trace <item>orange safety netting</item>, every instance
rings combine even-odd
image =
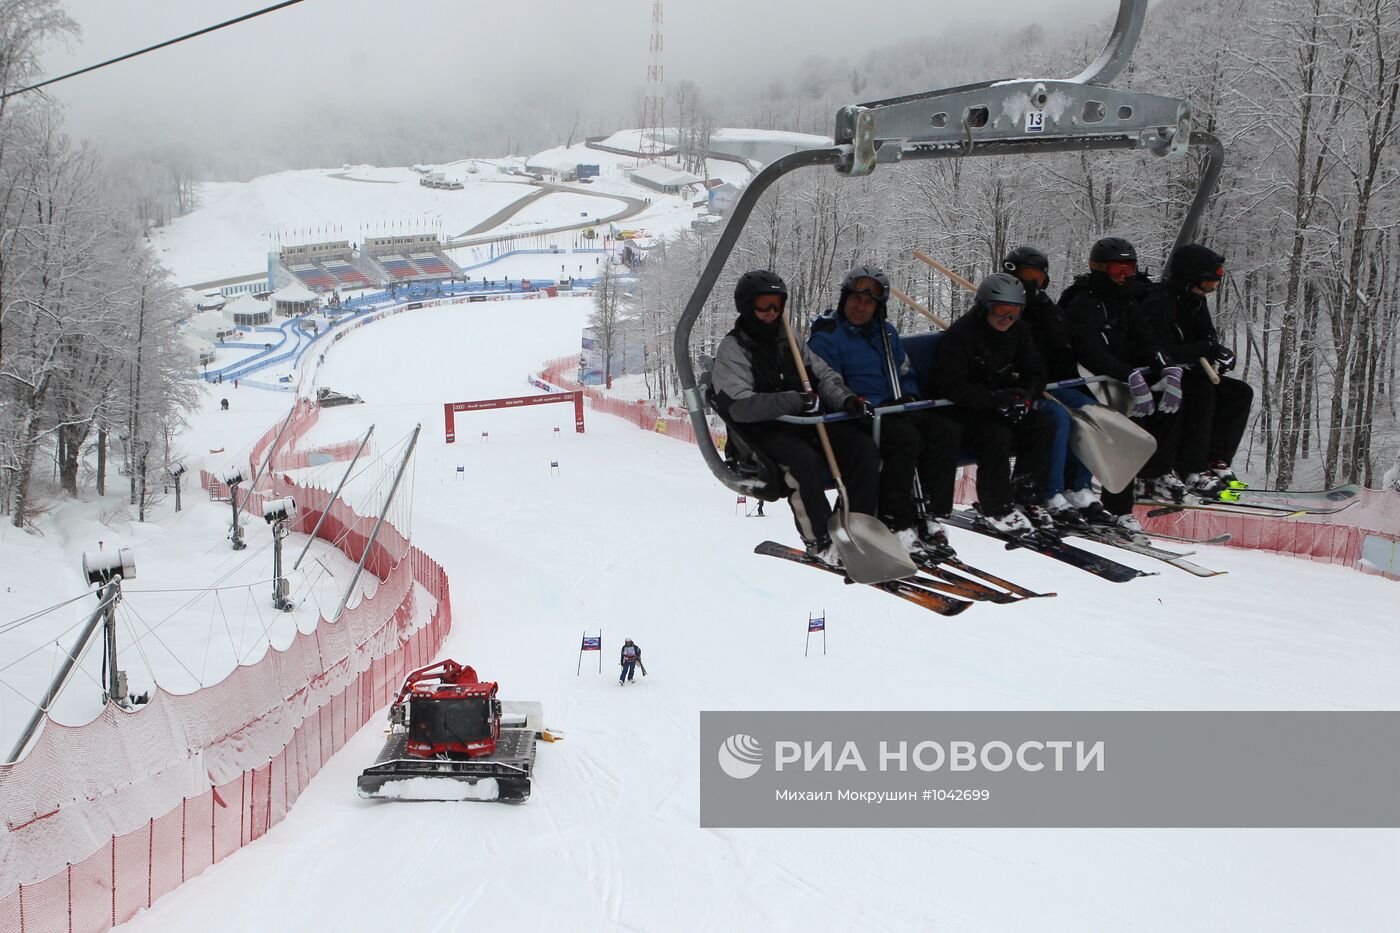
[[[265,832],[283,818],[309,780],[361,725],[390,701],[407,672],[432,661],[452,622],[445,571],[385,522],[365,565],[380,580],[377,589],[333,622],[321,617],[313,633],[299,633],[285,650],[270,649],[258,663],[241,666],[219,683],[182,696],[157,689],[150,702],[132,713],[110,704],[95,721],[74,728],[49,720],[23,760],[0,767],[0,892],[0,931],[104,931]],[[309,532],[329,506],[330,493],[272,473],[239,494],[240,508],[260,516],[262,500],[292,495],[299,505],[294,530]],[[319,533],[355,562],[362,556],[375,520],[336,501]],[[272,457],[273,470],[293,468],[305,454],[287,453],[315,422],[318,408],[299,401]],[[253,448],[250,464],[259,463],[281,427],[280,421]],[[418,607],[416,584],[432,598],[432,606]],[[219,485],[204,472],[205,488]]]

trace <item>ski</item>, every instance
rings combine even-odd
[[[1329,514],[1331,512],[1311,513],[1307,510],[1263,505],[1249,505],[1217,501],[1213,502],[1174,502],[1167,500],[1155,500],[1139,499],[1136,504],[1148,507],[1147,517],[1153,518],[1176,513],[1182,511],[1204,511],[1224,514],[1287,518],[1297,517],[1307,514]]]
[[[1189,556],[1193,556],[1195,552],[1178,552],[1160,548],[1136,539],[1143,536],[1136,536],[1102,527],[1090,526],[1082,529],[1072,529],[1069,533],[1155,559],[1199,577],[1207,578],[1222,575],[1227,572],[1210,569],[1185,559]]]
[[[883,583],[867,584],[873,588],[886,592],[944,616],[953,616],[969,608],[972,602],[931,590],[906,580],[898,580]],[[828,566],[809,557],[805,551],[770,541],[763,541],[755,547],[754,553],[780,558],[811,567],[849,579],[843,571]]]
[[[1157,531],[1153,531],[1151,536],[1177,542],[1202,545],[1220,545],[1232,540],[1233,534],[1225,533],[1202,539],[1168,534]]]
[[[949,584],[963,588],[969,593],[980,594],[969,598],[979,598],[1001,603],[1022,601],[1026,599],[1053,597],[1058,595],[1054,592],[1042,593],[1011,583],[965,563],[955,556],[943,555],[915,561],[923,573],[939,577]],[[981,583],[950,568],[956,568],[980,578],[987,582]]]
[[[1226,491],[1222,500],[1247,504],[1274,504],[1279,503],[1309,505],[1320,505],[1326,503],[1338,504],[1351,501],[1357,497],[1362,487],[1358,485],[1350,484],[1323,490],[1290,490],[1244,487]]]
[[[1110,581],[1119,583],[1126,582],[1141,576],[1151,576],[1157,574],[1136,569],[1074,546],[1040,532],[1036,532],[1023,537],[1015,537],[999,533],[981,521],[980,516],[969,510],[954,510],[943,522],[965,530],[973,531],[1005,542],[1008,549],[1024,548],[1057,560]]]
[[[1328,515],[1340,512],[1356,504],[1357,499],[1346,500],[1334,505],[1328,506],[1320,503],[1274,504],[1201,499],[1197,498],[1191,501],[1175,502],[1170,500],[1138,499],[1136,503],[1151,507],[1150,517],[1182,510],[1204,510],[1231,514],[1260,515],[1282,517],[1297,517],[1303,515]]]

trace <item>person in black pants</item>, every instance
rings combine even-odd
[[[961,434],[957,424],[927,409],[905,412],[881,420],[880,452],[883,458],[879,497],[880,517],[913,557],[952,554],[947,535],[938,518],[951,512]],[[839,374],[851,390],[876,407],[920,401],[919,386],[896,327],[885,318],[890,282],[879,268],[862,265],[850,270],[843,283],[837,305],[812,323],[809,348]],[[927,509],[921,521],[913,490],[916,470]]]
[[[1235,353],[1220,343],[1206,300],[1218,287],[1224,275],[1225,257],[1200,244],[1185,244],[1173,253],[1165,280],[1148,292],[1138,309],[1168,359],[1183,368],[1181,424],[1173,465],[1189,491],[1205,498],[1216,498],[1238,480],[1231,466],[1246,428],[1254,393],[1246,382],[1223,377],[1214,385],[1199,360],[1207,360],[1221,375],[1234,367]]]
[[[743,427],[745,437],[782,468],[797,529],[812,557],[838,569],[842,561],[826,530],[832,511],[826,496],[828,469],[814,425],[776,421],[783,415],[817,416],[825,412],[844,412],[864,420],[871,415],[870,406],[848,388],[840,376],[800,343],[799,348],[813,388],[805,393],[781,319],[788,295],[786,284],[775,273],[757,269],[741,276],[734,292],[739,318],[716,350],[711,382],[717,409],[725,419]],[[875,516],[878,503],[879,451],[874,441],[857,420],[828,423],[826,429],[842,474],[850,511]]]
[[[1139,472],[1139,480],[1151,495],[1180,501],[1186,488],[1174,474],[1173,465],[1180,429],[1181,369],[1166,363],[1136,303],[1153,284],[1138,272],[1136,248],[1121,237],[1105,237],[1094,243],[1089,255],[1089,272],[1076,277],[1058,299],[1069,326],[1071,346],[1078,364],[1093,374],[1108,376],[1127,384],[1132,403],[1130,414],[1156,439],[1157,449]],[[1134,489],[1131,485],[1118,493],[1104,491],[1102,503],[1120,529],[1132,535],[1144,531],[1133,513]],[[1160,385],[1161,404],[1153,392]]]
[[[932,371],[933,394],[955,403],[948,416],[962,427],[962,444],[977,460],[976,478],[980,512],[992,527],[1007,534],[1026,534],[1037,528],[1053,528],[1054,523],[1043,505],[1043,484],[1054,426],[1048,415],[1031,407],[1046,383],[1044,363],[1026,326],[1016,324],[1026,302],[1025,289],[1014,276],[996,272],[979,283],[973,308],[954,322],[939,342]],[[1011,455],[1016,457],[1013,475]]]

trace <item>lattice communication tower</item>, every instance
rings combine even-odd
[[[665,103],[665,89],[661,59],[663,48],[662,26],[663,22],[662,0],[653,0],[651,18],[650,55],[647,70],[646,96],[644,102],[642,125],[641,152],[646,161],[658,160],[666,150],[663,127],[663,119]]]

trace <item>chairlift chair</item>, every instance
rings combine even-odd
[[[1208,158],[1174,244],[1178,247],[1190,241],[1217,186],[1223,163],[1223,146],[1213,134],[1194,127],[1190,100],[1108,87],[1125,68],[1140,37],[1148,0],[1122,0],[1111,36],[1101,54],[1082,73],[1067,79],[1008,79],[983,82],[843,107],[836,114],[833,146],[796,152],[771,162],[752,179],[734,207],[679,320],[672,346],[683,397],[703,459],[722,484],[740,494],[771,498],[783,482],[761,458],[755,463],[720,455],[708,430],[708,379],[698,382],[690,350],[690,334],[758,200],[775,181],[797,169],[827,167],[852,177],[870,175],[878,165],[918,159],[950,159],[1001,155],[1024,156],[1054,153],[1141,149],[1168,160],[1182,158],[1190,147],[1205,148]]]

